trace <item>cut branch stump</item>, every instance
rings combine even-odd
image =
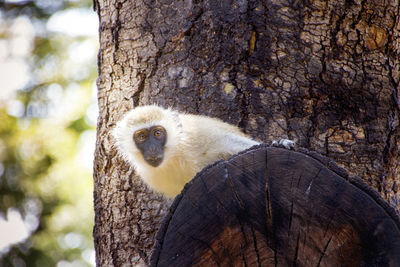
[[[397,213],[374,191],[365,184],[359,177],[349,176],[346,171],[327,158],[315,153],[304,150],[292,151],[260,145],[243,152],[226,161],[220,161],[204,169],[190,182],[175,200],[158,233],[156,243],[151,260],[151,266],[400,266],[400,221]]]

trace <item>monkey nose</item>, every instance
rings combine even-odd
[[[163,159],[161,156],[155,155],[150,155],[145,158],[145,159],[151,166],[156,167],[160,165]]]

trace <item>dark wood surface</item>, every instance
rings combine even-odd
[[[151,266],[400,266],[400,221],[396,212],[359,178],[349,176],[346,171],[327,158],[315,153],[303,150],[297,152],[260,145],[233,157],[227,161],[220,161],[202,171],[186,186],[181,195],[176,198],[158,233],[156,243],[151,260]]]

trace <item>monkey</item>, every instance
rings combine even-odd
[[[137,173],[148,186],[154,190],[161,193],[167,197],[172,198],[181,192],[184,186],[188,182],[200,171],[209,164],[219,160],[225,160],[238,153],[261,143],[254,140],[245,134],[236,126],[226,123],[219,119],[205,116],[182,113],[155,105],[137,106],[129,112],[116,124],[113,133],[119,153],[135,168]],[[283,138],[280,143],[276,142],[272,144],[289,148],[293,147],[293,142]]]

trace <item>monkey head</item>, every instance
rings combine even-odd
[[[157,167],[161,165],[172,156],[173,147],[177,146],[180,138],[182,125],[181,125],[178,113],[169,109],[165,109],[154,105],[148,106],[140,106],[128,112],[117,124],[113,132],[115,138],[120,152],[126,158],[136,167],[144,166]]]

